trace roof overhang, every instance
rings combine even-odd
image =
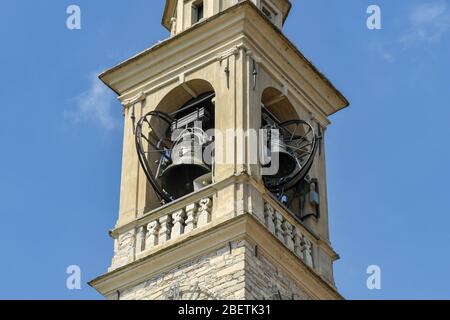
[[[290,1],[288,0],[273,0],[280,3],[280,7],[282,11],[283,17],[283,24],[284,24],[289,14],[292,7],[292,5]]]
[[[175,12],[178,0],[166,0],[166,3],[163,15],[162,24],[166,29],[170,31],[171,27],[171,19]]]
[[[243,1],[215,15],[176,35],[156,44],[152,47],[141,52],[112,68],[101,73],[99,77],[103,82],[120,96],[126,93],[128,89],[119,83],[124,74],[133,74],[133,70],[141,68],[143,65],[148,66],[145,70],[149,70],[150,66],[154,65],[161,55],[165,55],[177,48],[190,41],[202,34],[204,35],[210,32],[220,32],[215,26],[219,27],[223,21],[225,15],[230,19],[233,15],[253,18],[255,14],[265,21],[267,27],[272,29],[276,34],[282,46],[289,50],[291,54],[292,63],[300,63],[303,67],[298,66],[297,70],[302,70],[311,74],[313,79],[311,86],[322,87],[326,95],[325,100],[329,108],[323,113],[328,116],[348,106],[349,102],[340,92],[300,51],[277,27],[273,25],[255,5],[250,1]],[[212,26],[214,30],[210,30]]]
[[[177,6],[178,0],[166,0],[162,21],[162,25],[169,31],[171,31],[171,19],[174,15]],[[284,24],[289,14],[292,7],[291,1],[287,0],[272,0],[280,4],[280,6],[283,16],[283,24]],[[248,1],[250,0],[245,0]]]

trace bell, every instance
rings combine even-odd
[[[171,155],[172,163],[164,171],[161,176],[161,181],[163,189],[176,199],[188,194],[194,192],[194,181],[198,178],[203,176],[211,172],[211,169],[202,161],[203,150],[201,145],[196,142],[195,138],[188,134],[183,137],[182,141],[174,145]]]
[[[295,171],[297,167],[297,162],[295,158],[287,149],[287,147],[282,137],[278,134],[272,134],[271,139],[270,145],[271,157],[271,165],[273,165],[272,162],[273,159],[278,159],[278,170],[276,174],[269,177],[279,179],[287,177]]]
[[[195,179],[193,183],[194,185],[194,191],[198,191],[211,184],[212,184],[212,172],[210,172],[205,175],[200,176],[199,178]]]

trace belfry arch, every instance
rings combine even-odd
[[[300,119],[300,117],[294,106],[292,104],[287,96],[279,90],[274,87],[268,87],[263,90],[261,97],[261,107],[265,108],[269,111],[281,122],[292,120],[296,120]]]
[[[161,100],[157,105],[154,110],[157,111],[161,111],[170,114],[175,112],[185,104],[191,100],[196,98],[201,95],[205,93],[211,92],[215,92],[212,83],[206,80],[202,79],[194,79],[178,85],[167,93]]]
[[[161,100],[152,111],[147,111],[152,114],[146,120],[146,132],[141,132],[144,136],[143,143],[143,147],[146,154],[143,160],[149,164],[148,173],[144,167],[143,169],[149,180],[154,179],[157,185],[151,183],[147,183],[145,193],[147,210],[152,210],[161,206],[161,201],[166,202],[172,200],[162,198],[158,193],[158,189],[162,189],[167,188],[167,184],[176,183],[171,181],[162,182],[158,181],[163,177],[165,168],[162,168],[160,164],[164,159],[164,155],[159,151],[165,148],[165,152],[170,151],[170,146],[173,142],[169,133],[173,126],[177,126],[180,119],[184,119],[190,114],[195,114],[196,110],[201,110],[206,113],[202,116],[203,126],[202,131],[214,130],[215,126],[215,109],[214,104],[215,92],[213,87],[210,82],[200,79],[194,79],[181,84],[169,91]],[[197,166],[193,165],[186,170],[181,168],[172,171],[168,180],[175,180],[175,175],[191,174],[186,180],[193,180],[202,174],[206,174],[208,170],[206,166]],[[196,169],[199,170],[199,173],[191,172]],[[192,125],[194,121],[190,121],[188,125]],[[175,197],[181,197],[180,193]],[[212,175],[213,167],[210,168]],[[153,174],[153,178],[148,176]]]
[[[279,90],[273,87],[266,87],[263,91],[261,98],[262,118],[262,125],[267,127],[267,118],[273,118],[281,125],[286,123],[299,121],[303,120],[294,106],[290,101],[286,94]],[[275,197],[297,217],[302,220],[303,204],[305,202],[304,195],[309,185],[307,181],[303,177],[294,182],[271,191]],[[286,129],[295,135],[305,135],[308,128],[301,126],[291,126]],[[279,164],[282,166],[286,166],[287,159]],[[286,147],[285,151],[289,151]]]

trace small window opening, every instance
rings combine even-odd
[[[275,23],[278,19],[278,14],[279,14],[277,10],[272,3],[272,2],[264,0],[261,0],[261,10],[264,15],[270,20]]]
[[[202,1],[197,1],[193,6],[193,24],[194,24],[200,21],[204,18],[204,2]]]
[[[268,17],[271,21],[273,18],[273,16],[271,12],[267,8],[263,6],[262,8],[262,12],[266,15],[267,19]]]

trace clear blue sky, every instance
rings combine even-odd
[[[342,259],[335,266],[337,286],[348,299],[449,298],[450,244],[450,152],[449,148],[450,128],[450,0],[345,0],[295,0],[284,30],[287,35],[351,101],[351,107],[333,116],[327,137],[328,183],[332,242]],[[2,237],[0,244],[0,298],[75,299],[97,299],[102,297],[84,283],[107,271],[113,251],[113,243],[106,234],[117,218],[121,162],[121,107],[112,94],[95,80],[94,75],[167,37],[167,32],[159,25],[164,1],[144,0],[123,1],[89,0],[58,1],[4,0],[0,14],[0,29],[2,69],[0,83],[2,122],[0,126],[0,213]],[[366,27],[366,9],[369,4],[378,4],[382,10],[382,31],[369,31]],[[82,8],[82,31],[66,30],[66,7],[76,3]],[[82,268],[82,291],[66,290],[66,266],[77,264]],[[366,287],[366,267],[373,264],[382,267],[382,291],[369,291]]]

